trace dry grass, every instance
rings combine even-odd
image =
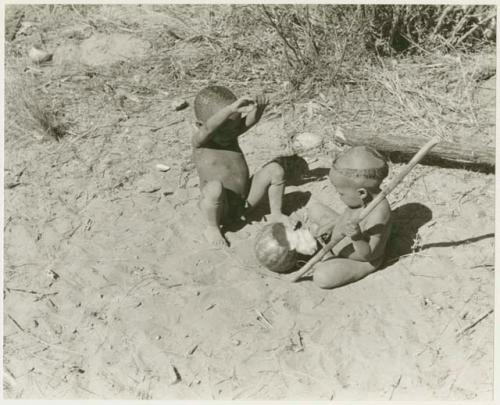
[[[393,64],[384,64],[377,66],[367,66],[360,72],[364,78],[359,81],[356,90],[337,100],[333,107],[336,112],[335,123],[352,128],[362,127],[369,123],[370,129],[397,133],[401,131],[408,135],[424,136],[431,137],[436,135],[447,141],[455,135],[468,132],[486,136],[487,131],[494,123],[490,122],[486,111],[481,110],[473,96],[477,86],[476,80],[480,72],[489,71],[494,65],[494,61],[483,61],[475,57],[444,57],[421,58],[419,62],[407,63],[395,60]]]
[[[28,119],[36,130],[41,134],[58,141],[66,134],[67,124],[63,123],[57,116],[57,111],[52,110],[50,106],[41,104],[41,101],[33,97],[29,97],[25,94],[22,94],[22,101],[24,110]]]
[[[37,84],[37,78],[27,75],[23,77],[11,71],[7,71],[6,76],[5,99],[5,110],[6,122],[8,123],[7,130],[14,128],[20,133],[31,133],[36,139],[43,140],[52,139],[58,141],[66,135],[66,132],[69,127],[69,123],[64,119],[64,115],[56,101],[46,97],[43,91],[44,86]]]
[[[337,124],[369,122],[378,128],[392,128],[432,136],[438,134],[445,138],[460,128],[483,128],[484,124],[471,96],[475,84],[474,57],[458,56],[457,50],[490,49],[491,41],[484,36],[493,19],[480,23],[491,15],[492,7],[478,6],[466,8],[455,6],[271,6],[153,5],[135,6],[85,6],[53,5],[49,6],[27,6],[27,16],[36,23],[42,42],[50,43],[59,35],[51,27],[82,27],[82,39],[101,32],[122,32],[139,36],[151,43],[151,53],[145,60],[88,69],[78,65],[54,66],[43,73],[44,93],[40,91],[41,83],[36,84],[21,109],[45,132],[59,139],[61,113],[65,113],[65,120],[72,123],[71,133],[82,133],[90,129],[89,120],[96,126],[104,126],[114,119],[118,120],[144,111],[159,112],[171,97],[178,95],[189,100],[201,88],[212,83],[227,85],[238,94],[268,92],[271,96],[270,114],[292,117],[283,124],[285,133],[293,134],[306,129],[305,124],[322,115]],[[392,46],[398,19],[405,20],[415,16],[405,34],[412,42],[406,53],[421,53],[410,61],[406,55],[398,56]],[[8,64],[24,52],[13,44],[9,49]],[[454,56],[444,56],[439,53],[452,50]],[[393,54],[390,60],[382,54]],[[75,78],[88,76],[82,81]]]

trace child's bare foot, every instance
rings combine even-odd
[[[226,241],[217,227],[213,226],[207,226],[204,232],[205,237],[209,243],[215,247],[223,247],[228,246],[227,242]]]
[[[241,231],[236,232],[232,232],[228,234],[226,232],[226,237],[228,238],[231,243],[234,239],[234,241],[238,241],[245,240],[249,239],[251,235],[249,232],[243,231],[239,230]]]

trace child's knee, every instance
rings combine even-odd
[[[285,176],[285,172],[282,166],[275,162],[273,162],[266,166],[270,180],[271,184],[279,185],[284,183]]]
[[[336,287],[340,285],[338,277],[335,273],[335,269],[328,267],[324,265],[318,265],[313,275],[313,280],[316,285],[321,288],[326,289],[331,289]]]
[[[223,187],[221,182],[219,181],[213,180],[215,181],[209,181],[203,188],[203,199],[205,199],[209,201],[218,201],[221,199],[223,191]]]
[[[372,266],[369,262],[359,262],[346,259],[334,259],[319,264],[313,276],[313,282],[321,288],[330,289],[346,285],[359,280],[376,271],[376,267]]]

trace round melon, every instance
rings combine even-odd
[[[279,273],[286,273],[293,269],[297,260],[297,253],[295,249],[292,249],[288,240],[285,224],[278,222],[265,225],[256,237],[254,248],[256,257],[259,263],[271,271]]]

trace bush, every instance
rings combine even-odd
[[[410,5],[292,5],[280,6],[263,5],[253,10],[257,20],[263,21],[264,25],[275,31],[281,42],[281,52],[292,73],[290,76],[293,86],[303,83],[304,77],[314,75],[314,80],[332,84],[337,79],[348,76],[359,64],[381,56],[392,56],[402,53],[408,54],[437,52],[444,53],[457,50],[469,52],[477,51],[495,42],[496,22],[496,10],[494,6]]]

